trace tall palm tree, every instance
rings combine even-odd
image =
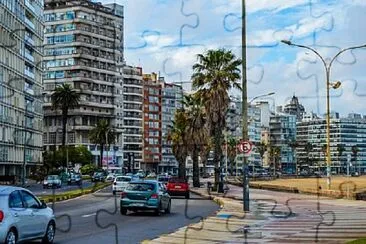
[[[66,127],[68,119],[68,114],[69,110],[74,108],[78,106],[80,101],[80,94],[79,94],[74,90],[72,88],[69,84],[63,84],[61,85],[56,87],[54,91],[51,96],[52,107],[56,110],[59,109],[61,110],[62,124],[62,146],[64,149],[66,142]]]
[[[235,160],[237,155],[237,146],[239,142],[239,140],[232,136],[228,138],[228,156],[230,165],[231,173],[232,175],[234,171]]]
[[[241,88],[238,82],[241,76],[239,66],[241,65],[242,61],[234,55],[231,51],[223,49],[219,49],[217,50],[209,50],[203,54],[198,54],[197,57],[198,62],[193,65],[193,72],[192,76],[193,88],[198,90],[198,94],[202,96],[204,100],[204,104],[207,115],[207,120],[210,134],[213,138],[214,142],[214,153],[215,175],[215,189],[219,181],[219,165],[222,155],[222,148],[221,148],[223,137],[222,139],[223,130],[226,126],[226,116],[229,104],[229,90],[233,88],[241,89]]]
[[[276,172],[279,167],[278,166],[278,162],[280,158],[281,152],[281,148],[277,146],[271,146],[269,152],[272,163],[273,164],[274,176],[276,176]]]
[[[357,155],[359,151],[359,147],[358,149],[357,145],[353,145],[351,149],[355,164],[354,164],[356,168],[357,166],[357,162],[358,164],[357,159]],[[360,165],[358,165],[358,171],[359,175],[361,173],[360,170]]]
[[[205,143],[205,138],[207,137],[206,126],[205,127],[206,121],[206,116],[203,104],[203,98],[196,93],[192,94],[184,97],[184,104],[186,107],[186,112],[188,116],[187,125],[187,140],[189,141],[188,145],[188,149],[192,156],[193,166],[193,187],[200,187],[199,176],[199,152],[202,148],[202,144]]]
[[[260,141],[262,142],[257,143],[256,148],[261,157],[262,161],[262,168],[263,166],[263,157],[266,151],[267,151],[268,146],[264,141]]]
[[[103,119],[104,120],[99,120],[97,124],[89,133],[89,137],[91,142],[100,146],[100,156],[99,167],[102,167],[104,147],[105,145],[109,145],[114,143],[116,138],[116,133],[114,129],[110,127],[110,126],[107,120]]]
[[[182,109],[176,110],[174,117],[173,124],[173,126],[170,131],[167,139],[172,142],[172,147],[173,153],[179,164],[179,177],[185,179],[186,177],[186,159],[188,155],[187,136],[187,130],[188,118],[187,114],[183,108]]]
[[[338,160],[340,163],[341,169],[343,169],[343,165],[341,165],[341,158],[345,150],[346,150],[344,145],[342,144],[338,144],[337,147],[338,156]]]

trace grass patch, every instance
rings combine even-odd
[[[89,175],[82,175],[82,180],[91,180],[92,177]]]
[[[366,244],[366,238],[362,238],[360,239],[355,240],[348,242],[346,243],[348,244]]]
[[[112,183],[106,182],[108,183],[96,183],[95,185],[82,189],[78,189],[65,192],[59,193],[52,195],[45,195],[37,197],[41,200],[44,200],[46,203],[55,202],[66,200],[78,197],[84,195],[92,193],[102,189],[110,185]]]

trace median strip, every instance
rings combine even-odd
[[[43,195],[38,197],[39,199],[44,201],[47,203],[57,202],[71,199],[84,195],[90,194],[105,188],[111,185],[111,183],[107,182],[109,183],[96,183],[95,185],[85,188],[73,190],[55,194],[49,195]]]

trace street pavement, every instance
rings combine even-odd
[[[50,195],[64,192],[74,190],[80,189],[84,189],[88,187],[93,186],[93,184],[96,184],[88,180],[83,180],[82,184],[81,186],[77,185],[67,185],[67,183],[64,183],[61,188],[57,188],[53,189],[51,188],[47,189],[43,189],[43,187],[42,183],[40,184],[35,183],[29,184],[29,186],[25,188],[31,191],[36,195],[39,196],[46,195]]]
[[[153,239],[163,234],[167,234],[175,231],[179,228],[194,223],[198,222],[202,219],[194,216],[206,217],[213,214],[219,209],[218,205],[210,200],[206,199],[194,194],[191,195],[191,199],[187,200],[183,198],[173,198],[171,214],[164,214],[161,216],[154,216],[154,213],[144,212],[135,213],[131,212],[126,216],[119,215],[119,197],[114,197],[111,193],[111,187],[108,188],[93,194],[87,195],[75,199],[53,204],[54,210],[57,217],[57,230],[55,243],[118,243],[139,243],[146,239]]]
[[[199,223],[147,242],[146,243],[235,243],[335,243],[343,243],[366,236],[366,202],[362,201],[335,199],[306,195],[264,190],[250,189],[251,200],[249,213],[243,213],[242,196],[242,188],[237,186],[229,185],[229,190],[225,195],[209,193],[206,188],[193,188],[192,190],[200,194],[213,197],[222,204],[222,208],[216,215],[210,217]]]

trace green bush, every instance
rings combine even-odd
[[[84,175],[90,175],[98,168],[93,164],[87,164],[85,165],[80,168],[80,172]]]

